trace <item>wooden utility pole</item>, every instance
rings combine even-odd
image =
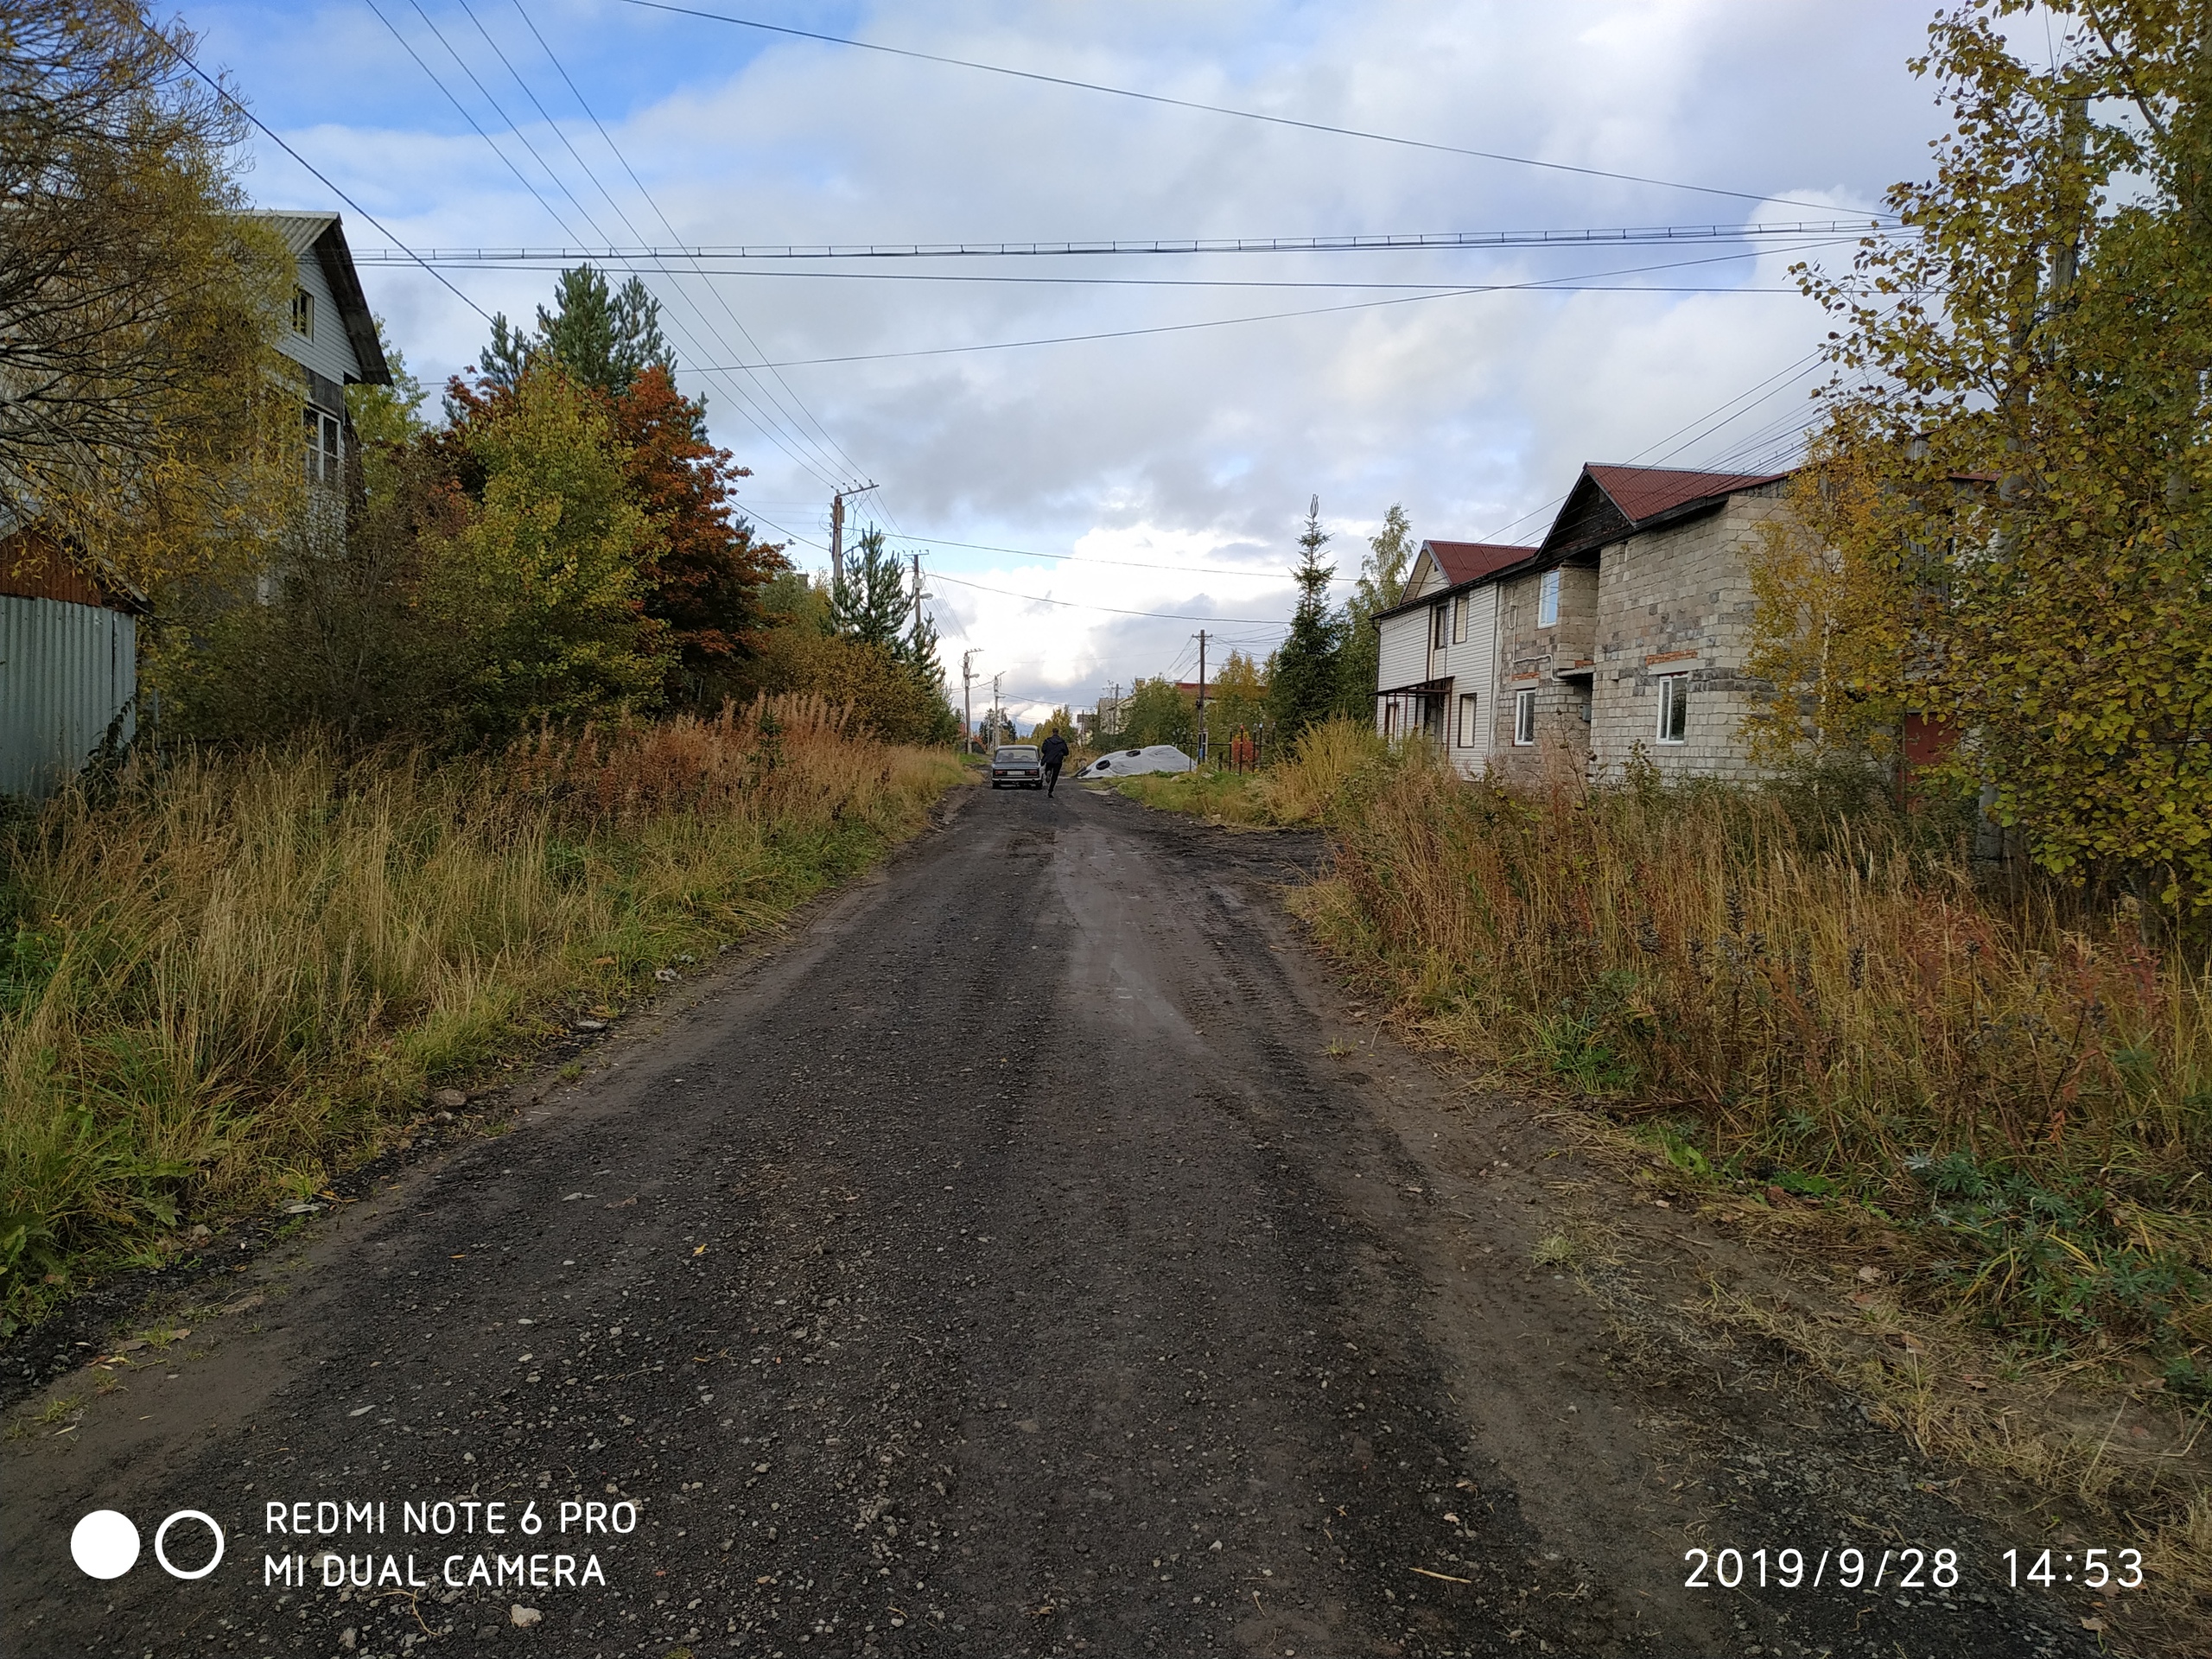
[[[992,729],[992,742],[995,747],[1001,739],[1002,710],[1001,701],[1001,674],[995,673],[993,678],[993,689],[992,707],[989,717]]]
[[[844,502],[847,496],[862,493],[876,489],[878,486],[873,483],[866,486],[833,493],[831,510],[831,551],[833,576],[842,576],[843,573],[842,558],[844,521]]]
[[[1197,761],[1202,766],[1207,759],[1206,697],[1206,658],[1207,631],[1201,630],[1198,635],[1199,649],[1197,709]]]
[[[922,639],[923,605],[924,596],[918,556],[918,551],[912,556],[912,636],[918,662]]]
[[[972,683],[973,680],[972,658],[976,652],[976,647],[963,651],[963,750],[973,753],[974,747],[974,731],[972,719]]]

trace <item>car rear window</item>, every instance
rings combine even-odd
[[[1001,747],[995,750],[993,757],[995,764],[1033,764],[1038,762],[1039,752],[1035,747]]]

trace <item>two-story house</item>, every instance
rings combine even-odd
[[[1490,729],[1497,675],[1498,575],[1524,564],[1537,550],[1528,546],[1431,540],[1421,543],[1397,607],[1379,613],[1377,728],[1392,739],[1419,733],[1444,746],[1462,771],[1472,775],[1482,772],[1491,752]]]
[[[347,384],[391,385],[391,377],[339,214],[268,211],[256,215],[281,235],[296,263],[296,280],[286,326],[277,340],[278,348],[299,367],[302,395],[305,467],[309,480],[334,486],[341,480],[353,440],[343,392]]]
[[[1585,467],[1541,544],[1530,549],[1426,542],[1401,605],[1382,614],[1377,728],[1389,736],[1419,729],[1441,744],[1460,771],[1532,782],[1547,764],[1568,763],[1599,779],[1616,779],[1639,752],[1667,775],[1744,775],[1750,768],[1740,731],[1752,688],[1743,677],[1753,610],[1746,557],[1764,521],[1779,510],[1783,476],[1591,464]]]
[[[0,524],[0,794],[40,798],[65,784],[103,742],[131,741],[137,721],[137,619],[146,609],[144,598],[107,570],[94,550],[67,546],[35,524]],[[391,377],[338,214],[270,212],[257,216],[275,227],[295,257],[296,280],[287,316],[277,320],[276,345],[299,377],[305,470],[313,499],[334,503],[353,441],[342,390],[348,384],[390,385]]]

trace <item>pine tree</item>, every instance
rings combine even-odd
[[[536,333],[525,334],[501,313],[494,315],[491,343],[479,354],[479,380],[495,391],[512,391],[533,359],[549,355],[581,384],[620,397],[648,366],[659,365],[674,377],[674,359],[659,323],[659,303],[634,274],[617,289],[611,289],[604,274],[589,263],[562,271],[556,285],[555,310],[537,307]]]
[[[913,604],[899,555],[888,549],[881,529],[872,527],[862,532],[831,575],[830,612],[833,626],[839,634],[899,654],[911,646],[907,627]]]
[[[1269,664],[1268,679],[1272,727],[1286,747],[1313,725],[1329,717],[1337,706],[1344,636],[1344,620],[1329,608],[1328,587],[1335,574],[1334,566],[1322,563],[1321,550],[1331,538],[1319,526],[1318,495],[1310,503],[1306,526],[1300,537],[1300,563],[1293,575],[1300,593],[1288,634]]]

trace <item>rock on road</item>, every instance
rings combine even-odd
[[[715,968],[687,1005],[626,1021],[580,1079],[524,1106],[511,1128],[405,1170],[235,1279],[233,1307],[90,1401],[79,1424],[7,1448],[5,1651],[33,1656],[445,1653],[852,1655],[1906,1654],[1909,1659],[2091,1651],[2066,1606],[1988,1592],[1993,1541],[1927,1492],[1903,1445],[1745,1364],[1628,1355],[1618,1322],[1572,1275],[1531,1265],[1554,1148],[1529,1108],[1485,1104],[1358,1023],[1282,908],[1279,889],[1325,855],[1315,837],[1233,834],[1074,789],[1067,798],[958,791],[949,817],[764,953]],[[1683,1588],[1687,1548],[1952,1545],[1974,1565],[1958,1586],[1765,1594]],[[134,1517],[147,1558],[106,1584],[71,1564],[70,1528],[96,1507]],[[153,1565],[153,1529],[180,1509],[207,1511],[228,1539],[217,1572],[183,1582]],[[184,1521],[164,1548],[187,1570],[208,1558],[209,1535]],[[288,1557],[310,1583],[267,1582]]]

